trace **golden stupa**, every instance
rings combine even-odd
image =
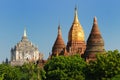
[[[68,41],[85,41],[84,34],[84,32],[80,23],[78,19],[77,8],[75,8],[75,11],[74,20],[69,32],[68,39]]]

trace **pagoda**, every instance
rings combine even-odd
[[[87,41],[87,46],[84,56],[85,54],[85,59],[88,61],[97,59],[96,58],[96,54],[99,53],[104,53],[105,52],[104,45],[104,41],[101,35],[100,31],[98,27],[97,19],[98,18],[94,17],[92,29]]]
[[[62,36],[62,34],[61,29],[59,24],[58,29],[58,34],[52,49],[52,56],[65,55],[66,55],[67,51],[66,53],[66,46],[64,42]]]
[[[73,55],[78,54],[83,55],[86,48],[86,45],[84,35],[84,31],[79,21],[78,17],[77,8],[75,8],[75,10],[74,19],[71,27],[68,34],[67,50],[69,54],[69,55]]]

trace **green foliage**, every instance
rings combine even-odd
[[[14,67],[9,65],[3,64],[0,65],[0,80],[44,80],[45,78],[45,71],[43,69],[32,63],[28,63],[30,64],[25,64],[22,66],[18,66]]]
[[[63,79],[72,80],[80,80],[78,79],[83,80],[84,80],[85,77],[83,73],[83,69],[86,65],[86,62],[78,55],[74,56],[71,56],[67,57],[61,56],[55,57],[48,61],[44,67],[44,68],[46,72],[46,80],[59,80]]]
[[[97,60],[89,63],[90,64],[87,64],[85,71],[86,76],[86,80],[112,80],[110,79],[116,75],[120,74],[120,54],[118,50],[113,50],[115,51],[109,51],[105,54],[98,54],[97,56]]]
[[[120,78],[120,74],[115,76],[110,80],[119,80]]]
[[[18,69],[6,64],[1,64],[0,67],[0,80],[19,80],[19,70]]]
[[[59,80],[63,79],[68,80],[119,80],[120,76],[120,54],[118,50],[113,50],[115,51],[109,51],[104,54],[97,54],[97,56],[96,61],[92,61],[86,64],[86,62],[78,56],[71,56],[67,57],[61,56],[53,58],[51,59],[53,60],[48,61],[44,68],[46,72],[46,74],[47,80],[54,80],[52,79]]]
[[[24,80],[41,80],[45,78],[45,71],[36,65],[32,63],[28,63],[30,64],[24,64],[24,65],[20,67],[20,70],[22,73],[23,74],[21,79]]]
[[[96,61],[92,61],[88,63],[85,62],[79,55],[71,56],[66,56],[68,57],[63,56],[53,57],[50,61],[49,59],[45,65],[44,64],[44,69],[39,67],[35,64],[31,63],[27,64],[25,64],[22,66],[18,66],[14,67],[10,65],[6,64],[0,64],[0,80],[119,80],[120,78],[120,54],[118,50],[113,50],[115,51],[109,51],[104,54],[97,54],[97,56]]]

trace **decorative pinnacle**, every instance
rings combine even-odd
[[[60,25],[59,23],[58,30],[58,35],[61,35],[61,30]]]
[[[75,12],[77,10],[77,6],[75,4]]]
[[[79,22],[78,18],[77,7],[75,5],[75,10],[74,19],[74,23],[78,23]]]
[[[96,24],[97,24],[97,17],[95,15],[93,23]]]
[[[24,33],[23,37],[27,37],[26,30],[26,28],[24,28]]]

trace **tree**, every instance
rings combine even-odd
[[[45,71],[41,68],[38,66],[36,65],[38,64],[29,63],[28,64],[24,64],[24,65],[20,67],[20,70],[23,74],[21,78],[23,80],[41,80],[45,79]]]
[[[119,80],[120,78],[120,74],[115,76],[110,80]]]
[[[97,56],[97,60],[89,63],[89,65],[88,63],[85,70],[86,80],[105,80],[103,79],[107,80],[106,79],[108,80],[115,76],[120,74],[120,54],[118,50],[113,50],[115,51],[109,51],[105,53],[107,54],[98,54]]]
[[[83,80],[84,80],[85,77],[83,73],[83,69],[86,65],[86,62],[78,55],[74,55],[76,56],[66,56],[68,57],[62,56],[54,57],[45,64],[44,68],[46,72],[46,80],[59,80],[63,79],[72,80],[80,80],[78,79]]]
[[[19,80],[20,76],[19,78],[19,73],[20,73],[18,69],[9,65],[5,64],[0,64],[0,80]]]
[[[44,80],[45,78],[45,71],[41,68],[38,66],[36,65],[38,64],[28,63],[30,64],[25,64],[22,66],[13,66],[6,64],[0,64],[0,80]]]

